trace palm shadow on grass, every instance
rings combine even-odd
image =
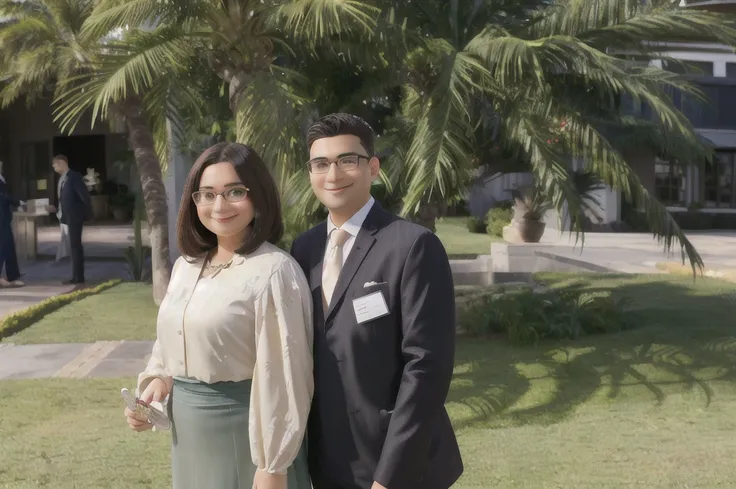
[[[693,285],[692,278],[674,278],[670,276],[639,278],[628,275],[595,274],[572,281],[561,275],[545,274],[539,277],[546,285],[567,290],[608,291],[614,296],[630,298],[636,326],[633,330],[614,334],[590,336],[574,341],[554,342],[546,341],[532,347],[512,347],[504,340],[493,341],[463,338],[458,341],[454,382],[448,397],[448,406],[463,414],[453,418],[457,429],[480,424],[491,427],[557,423],[567,418],[576,408],[594,398],[611,401],[628,400],[662,405],[672,393],[696,392],[706,409],[717,397],[716,383],[736,383],[736,286],[712,279],[700,279]]]

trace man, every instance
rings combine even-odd
[[[446,251],[433,232],[388,213],[371,197],[370,186],[379,173],[380,163],[374,155],[374,136],[371,127],[360,118],[346,114],[331,114],[316,121],[307,132],[310,159],[307,165],[314,194],[329,209],[329,219],[296,238],[291,250],[310,282],[314,305],[315,393],[307,436],[310,473],[315,489],[448,489],[462,473],[463,467],[456,439],[444,406],[453,371],[455,336],[455,312],[452,276]]]
[[[72,278],[62,283],[67,284],[81,284],[85,283],[84,270],[84,255],[82,241],[83,224],[85,220],[91,218],[92,212],[89,194],[81,174],[70,169],[67,157],[63,155],[58,155],[53,158],[52,163],[54,171],[60,175],[57,189],[58,201],[58,209],[54,206],[48,206],[48,212],[55,212],[61,224],[65,224],[68,228],[72,262]]]
[[[25,285],[20,279],[21,274],[19,268],[12,228],[13,211],[25,203],[12,196],[9,191],[6,181],[2,174],[3,168],[3,164],[0,160],[0,275],[4,268],[7,279],[0,277],[0,287],[7,287],[11,286],[18,287]]]

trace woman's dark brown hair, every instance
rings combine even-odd
[[[177,240],[180,251],[184,257],[201,258],[217,246],[217,236],[203,225],[198,216],[196,206],[191,195],[198,190],[204,170],[210,165],[222,162],[227,162],[232,164],[242,183],[249,189],[248,196],[254,208],[254,218],[250,225],[252,229],[244,243],[236,252],[246,254],[253,252],[265,241],[275,244],[281,239],[284,231],[278,189],[269,170],[255,150],[245,144],[223,142],[213,145],[202,153],[191,169],[185,183],[177,221]]]

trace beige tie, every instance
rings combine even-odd
[[[343,245],[350,235],[348,232],[341,229],[333,229],[330,236],[323,272],[322,283],[322,287],[325,311],[328,308],[343,264]]]

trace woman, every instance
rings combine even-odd
[[[195,163],[187,178],[177,223],[178,244],[183,256],[176,261],[168,290],[158,313],[156,342],[149,363],[138,379],[137,391],[142,401],[162,401],[169,394],[168,412],[172,423],[172,468],[174,489],[310,489],[303,440],[314,387],[312,373],[312,295],[301,269],[291,257],[275,245],[283,231],[278,191],[266,166],[252,149],[241,144],[221,143],[206,150]],[[126,407],[127,424],[138,432],[152,427],[138,420]]]

